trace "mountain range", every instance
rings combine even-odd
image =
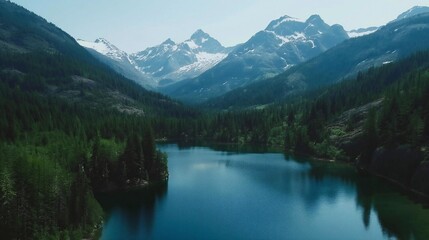
[[[225,48],[215,39],[201,30],[197,30],[189,39],[181,43],[176,43],[169,39],[158,45],[133,54],[128,54],[122,51],[104,39],[97,39],[94,43],[78,40],[80,44],[86,48],[95,56],[121,74],[147,88],[153,89],[180,100],[193,103],[200,103],[212,98],[221,97],[233,90],[242,88],[254,83],[262,85],[261,80],[270,79],[286,71],[315,57],[350,38],[360,38],[378,31],[380,27],[371,27],[345,31],[342,26],[337,24],[328,26],[319,15],[312,15],[305,21],[288,16],[284,16],[272,21],[264,30],[258,32],[246,42],[230,48]],[[356,65],[353,70],[340,77],[344,78],[368,67],[395,60],[393,49],[390,57],[383,53],[371,60]],[[429,11],[429,7],[414,7],[397,17],[392,23]]]
[[[154,88],[176,82],[184,79],[196,77],[212,67],[225,58],[233,48],[227,48],[223,46],[215,39],[203,31],[199,29],[187,40],[181,43],[176,43],[172,40],[168,39],[159,45],[155,46],[133,54],[128,54],[116,47],[105,39],[98,39],[93,42],[78,39],[78,42],[95,56],[103,62],[106,63],[121,74],[129,78],[146,87]]]
[[[96,58],[110,67],[118,73],[134,81],[140,85],[148,89],[153,89],[157,82],[148,75],[140,71],[134,66],[132,61],[127,53],[121,50],[107,40],[102,38],[98,38],[93,42],[86,41],[81,39],[77,39],[77,41],[80,45],[84,47]]]
[[[304,91],[331,84],[356,76],[360,72],[365,71],[372,67],[380,66],[391,63],[408,56],[418,51],[429,49],[429,13],[424,13],[405,18],[397,21],[393,21],[375,32],[366,36],[354,38],[347,40],[314,58],[306,62],[296,66],[273,78],[259,82],[231,91],[220,97],[209,100],[205,105],[215,108],[228,108],[258,106],[272,103]]]
[[[294,18],[288,16],[284,16],[271,22],[265,29],[257,33],[246,42],[239,46],[217,65],[196,78],[184,81],[161,89],[161,92],[187,102],[200,102],[223,94],[236,88],[248,85],[253,82],[269,78],[274,76],[284,71],[297,64],[304,62],[349,38],[346,31],[339,25],[334,25],[330,26],[323,21],[319,15],[313,15],[304,21]]]
[[[91,54],[77,43],[74,38],[53,24],[21,7],[8,1],[0,1],[0,80],[12,88],[17,88],[23,91],[35,92],[39,95],[57,99],[58,103],[64,101],[100,109],[111,109],[126,113],[137,113],[143,115],[148,115],[162,112],[166,109],[178,109],[182,108],[180,104],[155,92],[149,91],[121,76],[104,64],[100,62]],[[100,41],[95,43],[99,50],[113,58],[120,59],[126,59],[126,54],[113,47],[99,48],[107,43]]]

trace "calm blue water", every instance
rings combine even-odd
[[[429,239],[429,212],[410,200],[393,187],[372,177],[357,177],[353,168],[343,164],[315,162],[288,158],[280,153],[253,153],[236,151],[232,152],[202,147],[180,148],[176,145],[163,145],[160,149],[168,154],[170,178],[168,184],[153,187],[141,192],[100,197],[100,200],[108,213],[102,236],[103,240],[118,239],[342,239]]]

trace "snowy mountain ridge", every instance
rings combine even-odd
[[[113,60],[121,65],[121,70],[127,65],[127,72],[132,71],[135,79],[136,73],[130,69],[129,64],[136,71],[140,72],[146,79],[150,79],[149,85],[155,86],[161,83],[166,83],[176,82],[188,78],[192,78],[197,76],[214,66],[225,58],[232,49],[223,47],[219,42],[208,34],[201,30],[197,30],[189,39],[181,43],[176,43],[169,38],[158,46],[150,47],[137,53],[129,54],[121,50],[105,39],[99,38],[93,42],[77,39],[77,41],[81,46],[105,56],[104,62],[109,61]]]
[[[86,41],[81,39],[77,39],[77,42],[82,46],[88,49],[92,49],[98,52],[115,60],[120,61],[125,58],[128,58],[128,54],[125,52],[121,50],[114,45],[110,43],[110,42],[103,38],[99,38],[94,41],[95,42]]]
[[[379,29],[378,27],[370,27],[366,28],[361,28],[353,30],[347,31],[347,35],[348,34],[350,38],[354,38],[363,36],[368,35],[372,33],[373,33]]]
[[[292,67],[316,56],[343,41],[349,38],[346,32],[341,25],[334,24],[332,26],[325,23],[319,15],[312,15],[306,20],[302,20],[288,16],[283,16],[270,22],[266,28],[258,32],[254,35],[246,42],[238,46],[224,59],[204,73],[195,78],[187,80],[162,88],[161,92],[184,101],[195,102],[201,102],[209,98],[216,97],[234,89],[245,86],[254,82],[263,80],[274,76]]]
[[[228,55],[229,50],[221,45],[217,40],[213,38],[208,34],[201,30],[197,30],[190,38],[181,43],[176,43],[170,39],[168,39],[159,45],[145,49],[144,51],[138,52],[130,55],[130,58],[137,69],[143,73],[153,76],[157,81],[168,79],[172,82],[179,81],[183,79],[195,77],[214,66],[222,60]]]

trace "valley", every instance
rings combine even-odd
[[[184,40],[176,42],[169,38],[160,44],[132,53],[121,50],[106,38],[98,38],[93,42],[76,38],[34,13],[10,1],[0,0],[0,220],[0,234],[6,239],[118,239],[125,236],[130,239],[210,238],[315,239],[320,235],[332,239],[343,239],[353,235],[370,239],[427,239],[429,234],[424,227],[428,220],[429,166],[429,7],[413,7],[381,26],[345,30],[341,24],[328,24],[321,16],[314,14],[303,20],[285,15],[270,22],[244,42],[228,48],[200,28]],[[344,224],[342,232],[329,231],[329,225]],[[404,219],[415,219],[405,224],[398,224]],[[249,216],[243,222],[236,216]]]

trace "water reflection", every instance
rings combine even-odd
[[[356,206],[361,209],[362,222],[366,230],[370,227],[371,213],[376,217],[382,228],[383,233],[389,238],[402,239],[427,239],[429,232],[426,228],[421,230],[422,223],[429,223],[427,211],[422,213],[423,205],[427,205],[427,199],[417,198],[411,196],[400,189],[387,183],[380,179],[366,175],[358,175],[355,169],[346,163],[331,163],[320,161],[313,161],[301,159],[296,160],[285,154],[283,159],[295,163],[284,168],[267,163],[261,165],[260,161],[220,160],[218,161],[226,167],[238,169],[244,172],[248,172],[247,176],[257,183],[287,195],[292,194],[299,195],[308,212],[315,212],[322,201],[326,200],[331,203],[336,203],[340,194],[355,195]],[[340,187],[334,187],[338,181],[342,182]],[[406,216],[413,218],[407,220]]]
[[[381,225],[383,233],[389,238],[402,239],[428,239],[429,233],[428,228],[424,227],[429,223],[428,212],[423,210],[423,205],[427,203],[427,199],[421,198],[417,196],[411,195],[398,187],[390,184],[381,179],[366,175],[358,175],[344,169],[340,171],[331,171],[337,167],[329,167],[336,164],[320,164],[316,167],[313,167],[311,172],[315,171],[320,173],[316,174],[317,179],[323,178],[327,176],[332,176],[346,184],[351,186],[355,189],[356,199],[355,197],[356,205],[361,209],[362,215],[362,221],[366,229],[370,227],[371,216],[376,217],[379,224]]]
[[[233,155],[247,153],[262,153],[273,152],[282,153],[283,149],[280,147],[272,147],[261,145],[243,145],[239,144],[219,143],[212,143],[201,141],[184,141],[177,143],[177,147],[181,150],[187,150],[195,148],[209,148],[215,151],[223,152],[227,155]]]
[[[103,239],[172,239],[208,239],[344,239],[351,236],[356,239],[429,239],[429,212],[400,193],[397,188],[370,176],[358,176],[354,168],[346,164],[296,159],[286,155],[245,149],[243,154],[240,149],[231,150],[232,146],[226,149],[168,145],[162,148],[169,154],[170,184],[149,188],[141,192],[103,196],[99,198],[110,215],[103,231]]]
[[[156,214],[156,209],[162,206],[164,200],[167,194],[168,186],[168,182],[154,184],[142,190],[125,191],[112,193],[97,194],[97,198],[108,215],[108,219],[113,215],[114,215],[121,220],[110,224],[120,224],[126,231],[133,235],[140,235],[141,230],[145,231],[144,235],[150,235],[152,230]],[[103,235],[109,235],[108,233]],[[108,239],[105,236],[104,239]]]

